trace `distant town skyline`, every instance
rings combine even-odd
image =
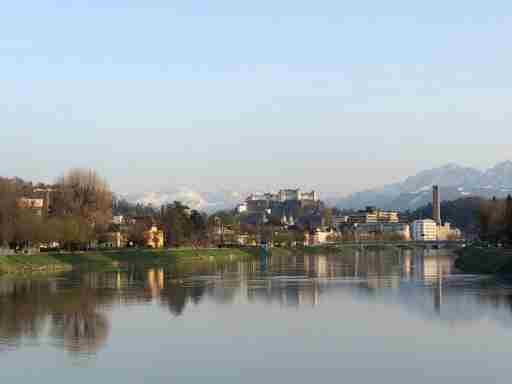
[[[228,190],[267,190],[290,186],[345,194],[398,181],[419,171],[453,163],[482,169],[512,158],[509,101],[512,95],[510,48],[512,4],[499,1],[478,2],[440,1],[418,4],[402,1],[347,3],[327,0],[311,3],[261,1],[242,5],[231,1],[199,2],[129,2],[92,0],[52,4],[15,2],[4,5],[0,18],[0,174],[50,182],[71,166],[96,168],[118,192],[158,191],[183,186],[203,191]]]

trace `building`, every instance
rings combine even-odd
[[[284,213],[281,219],[281,224],[284,226],[295,226],[295,221],[292,215],[286,216]]]
[[[299,189],[284,189],[279,191],[278,196],[280,202],[293,201],[318,201],[319,197],[318,193],[314,191],[308,192],[303,192]]]
[[[236,209],[235,209],[238,214],[245,213],[248,211],[248,206],[247,201],[236,206]]]
[[[450,223],[444,223],[444,225],[438,225],[437,228],[437,239],[440,241],[444,241],[460,239],[462,236],[462,234],[460,230],[454,227],[452,227]]]
[[[439,189],[438,185],[434,185],[433,188],[433,218],[437,225],[441,225],[442,224],[441,215],[440,198]]]
[[[119,231],[114,231],[106,234],[105,239],[105,240],[101,242],[100,246],[104,248],[123,248],[127,246],[128,242],[128,235]]]
[[[380,236],[386,238],[407,241],[411,240],[411,230],[409,224],[403,223],[369,223],[365,224],[357,224],[355,229],[355,233],[359,239],[370,239],[375,238]]]
[[[349,221],[349,216],[345,215],[343,216],[337,216],[333,218],[334,225],[338,227],[347,224]]]
[[[379,210],[374,207],[367,207],[365,211],[361,211],[351,215],[348,218],[348,224],[357,224],[380,223],[399,223],[399,216],[398,212],[388,211]]]
[[[116,215],[118,216],[113,216],[112,219],[111,223],[117,225],[121,225],[125,223],[125,219],[124,216],[120,215]]]
[[[144,237],[145,245],[148,247],[156,249],[159,248],[163,248],[165,239],[164,241],[165,236],[163,231],[158,229],[157,225],[152,225],[150,229],[145,231],[144,233]]]
[[[399,223],[399,216],[398,212],[388,211],[380,211],[379,209],[377,216],[377,221],[381,223]]]
[[[18,208],[21,209],[25,209],[30,210],[37,214],[37,215],[41,216],[44,208],[45,203],[44,199],[40,198],[19,198],[16,202]]]
[[[438,228],[437,224],[434,220],[428,219],[424,219],[422,220],[417,220],[412,223],[411,228],[411,235],[413,240],[418,241],[437,241],[438,237]]]
[[[242,233],[244,234],[239,234],[237,237],[237,243],[242,246],[256,246],[259,242],[259,236],[257,235],[251,235],[247,233]]]
[[[336,232],[332,229],[328,230],[323,230],[317,229],[310,232],[305,232],[305,236],[304,245],[315,245],[322,244],[326,243],[330,241],[334,241],[336,236]]]
[[[315,202],[319,201],[319,194],[315,191],[307,192],[303,192],[299,189],[282,189],[277,193],[258,193],[249,195],[246,200],[246,203],[249,204],[252,202],[266,202],[267,204],[281,202],[281,203],[295,201],[308,201]]]
[[[245,204],[247,208],[247,212],[252,213],[258,213],[265,212],[269,210],[271,205],[271,201],[263,198],[259,199],[255,196],[254,195],[249,198],[248,199]]]

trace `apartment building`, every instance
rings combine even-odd
[[[383,223],[399,223],[399,216],[398,212],[388,211],[379,210],[374,207],[367,207],[365,211],[361,211],[351,215],[348,218],[348,223],[353,224]]]
[[[417,220],[412,223],[411,227],[411,231],[412,239],[416,241],[436,241],[438,238],[438,228],[437,224],[434,220],[430,219],[424,219],[422,220]]]
[[[405,223],[378,223],[380,222],[375,223],[357,224],[355,231],[359,238],[367,238],[369,239],[376,236],[395,236],[400,238],[401,240],[408,241],[411,239],[411,229],[409,225]]]

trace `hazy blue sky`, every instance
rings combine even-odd
[[[397,180],[419,170],[453,162],[482,168],[512,157],[511,101],[512,97],[512,1],[342,1],[338,0],[178,1],[20,1],[3,2],[0,13],[0,174],[49,181],[70,166],[97,167],[117,191],[148,191],[187,185],[204,190],[299,185],[344,193]]]

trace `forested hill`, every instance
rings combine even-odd
[[[448,222],[457,227],[467,234],[476,234],[479,230],[479,214],[482,204],[485,199],[478,197],[468,197],[450,201],[443,201],[441,204],[441,213],[443,222]],[[430,218],[432,217],[432,205],[431,203],[416,210],[411,213],[411,219]]]

